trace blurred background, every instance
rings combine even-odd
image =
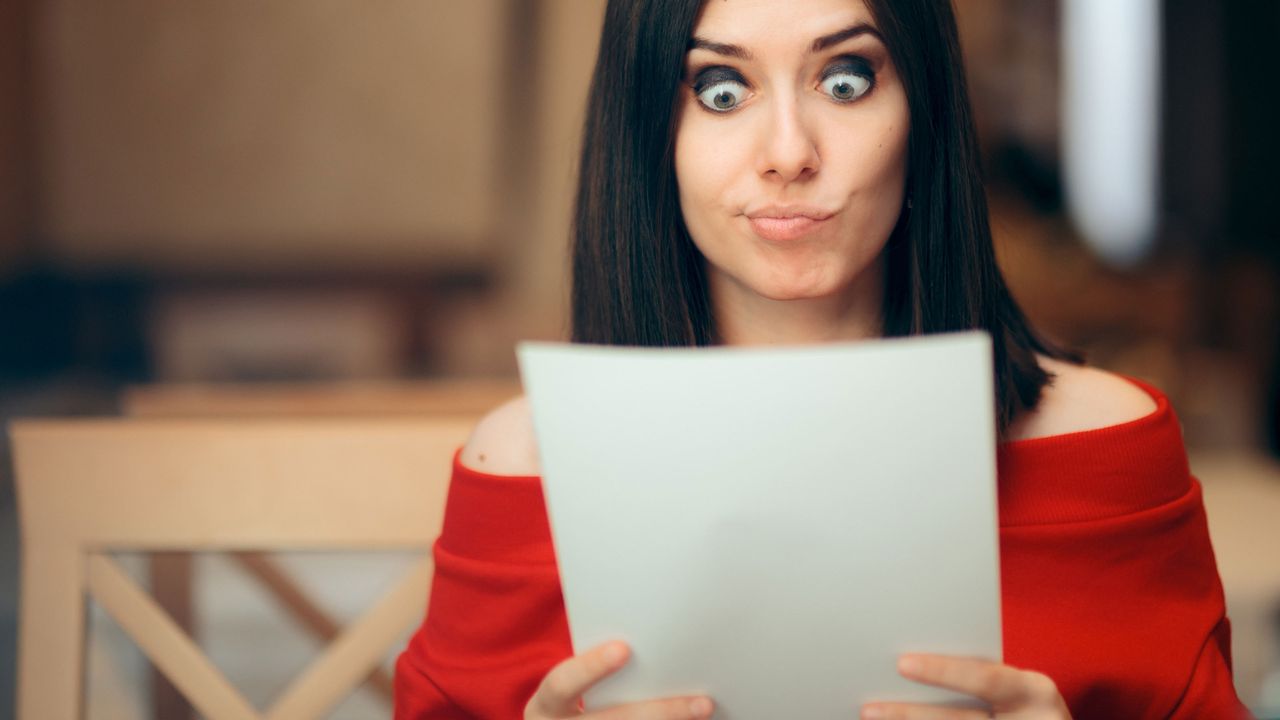
[[[119,414],[125,388],[160,383],[270,383],[513,377],[515,340],[566,334],[568,222],[581,114],[603,11],[602,0],[228,0],[183,4],[154,0],[10,0],[0,5],[0,418]],[[1128,18],[1111,17],[1084,0],[1004,0],[956,0],[983,147],[1000,260],[1018,300],[1046,333],[1087,352],[1092,364],[1152,381],[1168,392],[1181,418],[1193,467],[1205,483],[1211,526],[1236,628],[1237,683],[1243,698],[1261,712],[1280,706],[1280,544],[1267,545],[1254,527],[1280,523],[1280,429],[1280,230],[1276,227],[1280,62],[1271,45],[1280,33],[1280,1],[1133,0]],[[224,562],[213,556],[198,563],[196,635],[246,696],[267,701],[314,650],[306,636]],[[155,708],[145,662],[110,619],[92,609],[88,715],[93,718],[151,718]],[[353,617],[397,560],[308,557],[285,566],[339,618]],[[0,717],[12,708],[18,537],[7,440],[0,440]],[[334,717],[386,717],[386,696],[363,690]],[[1135,179],[1115,191],[1093,192],[1115,177]]]

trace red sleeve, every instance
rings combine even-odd
[[[540,482],[536,477],[492,476],[470,470],[455,459],[442,533],[434,546],[435,572],[425,620],[397,661],[395,677],[395,720],[428,720],[463,718],[520,718],[527,701],[550,668],[571,654],[571,646]]]
[[[1045,673],[1056,682],[1075,718],[1125,718],[1135,720],[1235,719],[1249,717],[1234,688],[1230,665],[1230,627],[1198,482],[1190,475],[1179,425],[1166,398],[1150,388],[1159,410],[1135,422],[1099,430],[1007,444],[1000,449],[1001,564],[1005,662]]]
[[[1200,718],[1248,718],[1252,717],[1239,701],[1232,685],[1232,671],[1230,659],[1230,640],[1231,634],[1229,621],[1224,617],[1207,639],[1193,669],[1186,691],[1174,712],[1170,716],[1170,720],[1192,720]]]
[[[1140,512],[1091,521],[1003,528],[1002,535],[1002,586],[1006,663],[1043,672],[1055,680],[1075,718],[1122,717],[1143,720],[1210,718],[1232,720],[1248,716],[1236,695],[1230,671],[1229,627],[1197,483],[1180,498]]]

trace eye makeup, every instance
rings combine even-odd
[[[710,64],[703,66],[695,66],[689,70],[686,83],[692,90],[696,101],[705,109],[715,114],[724,115],[735,109],[740,100],[732,106],[726,106],[719,109],[709,106],[701,97],[704,92],[719,85],[736,85],[741,87],[745,93],[751,86],[740,72],[733,68],[722,64]],[[876,70],[874,62],[859,55],[847,54],[834,57],[826,65],[821,72],[818,79],[820,87],[833,77],[844,75],[856,76],[865,80],[866,88],[855,97],[831,97],[833,101],[842,104],[849,104],[868,96],[875,87]]]
[[[821,76],[824,80],[836,74],[845,73],[862,76],[874,82],[876,73],[870,62],[866,59],[856,55],[846,55],[835,58],[824,70]]]
[[[712,66],[698,69],[690,73],[694,78],[688,83],[697,95],[707,88],[720,83],[735,83],[747,86],[748,84],[741,74],[731,68],[724,66]]]

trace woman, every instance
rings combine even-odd
[[[994,338],[999,434],[1002,588],[1007,664],[940,656],[904,656],[898,669],[907,677],[982,698],[999,718],[1237,717],[1243,714],[1229,675],[1229,631],[1197,486],[1189,476],[1175,417],[1158,390],[1078,365],[1078,359],[1038,339],[1010,297],[995,264],[954,20],[947,0],[610,0],[588,106],[575,225],[572,334],[578,342],[656,346],[811,343],[982,328]],[[581,694],[627,662],[627,646],[613,642],[572,655],[541,493],[535,446],[525,405],[519,399],[485,417],[456,461],[427,620],[397,664],[398,718],[497,717],[557,718],[578,715]],[[664,698],[591,714],[603,718],[693,718],[712,714],[712,698]],[[865,718],[989,717],[984,713],[885,703],[849,709]]]

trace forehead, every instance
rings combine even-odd
[[[806,44],[814,38],[839,29],[861,23],[875,26],[874,17],[863,0],[707,0],[702,10],[693,33],[699,38],[716,42],[750,47],[785,46],[795,43]]]

